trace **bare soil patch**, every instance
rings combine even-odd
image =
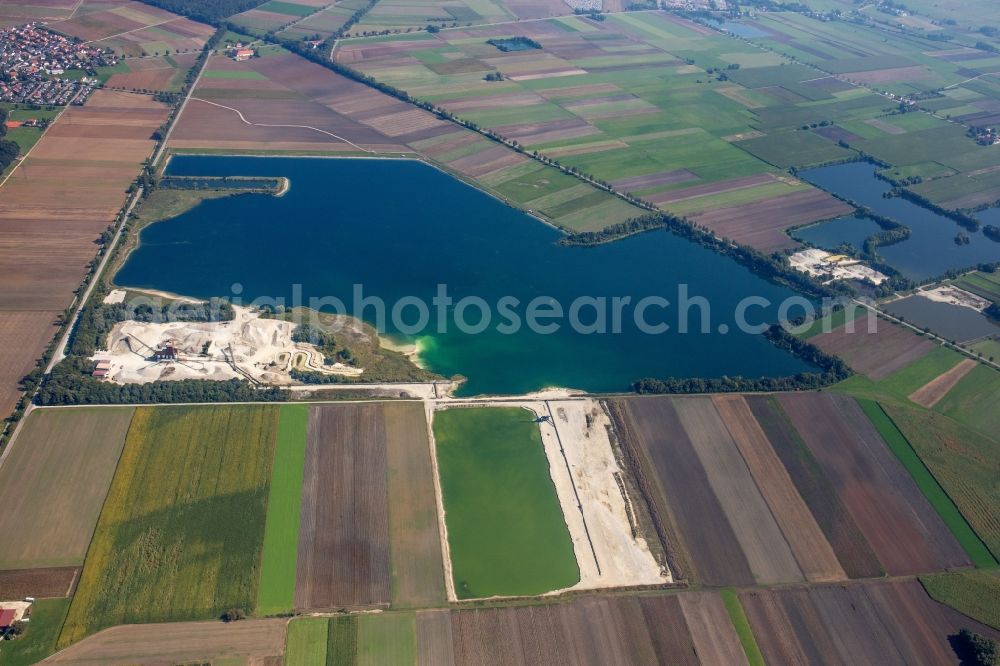
[[[218,662],[226,659],[255,664],[279,663],[284,653],[287,619],[248,620],[232,623],[214,622],[185,622],[118,626],[97,633],[46,659],[43,663],[92,664],[96,665],[145,663],[150,664],[162,664]]]
[[[79,567],[56,567],[50,568],[11,570],[0,571],[0,600],[18,600],[26,597],[45,598],[67,597],[71,594],[79,573]]]
[[[907,397],[912,401],[926,408],[931,408],[939,402],[961,379],[977,366],[976,361],[969,359],[963,359],[954,367],[943,373],[912,393]]]

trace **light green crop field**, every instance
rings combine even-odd
[[[285,666],[320,666],[327,663],[327,651],[329,619],[324,617],[311,617],[292,620],[289,624],[286,642]]]
[[[958,572],[921,576],[919,580],[931,597],[986,625],[1000,629],[1000,580],[993,573],[977,572]]]
[[[270,615],[289,612],[294,608],[294,592],[296,580],[297,550],[309,409],[308,405],[284,405],[281,409],[268,503],[257,605],[257,615]]]
[[[128,623],[217,618],[230,607],[251,611],[256,606],[267,499],[279,417],[277,406],[226,406],[137,408],[122,455],[104,506],[59,643],[61,648],[107,626]]]
[[[382,613],[359,616],[357,623],[357,664],[415,664],[417,655],[415,613]]]
[[[933,350],[916,361],[908,365],[885,378],[878,383],[879,388],[899,397],[904,400],[915,391],[956,365],[964,358],[961,354],[942,346]]]
[[[995,453],[1000,444],[997,440],[977,432],[941,414],[911,405],[895,404],[885,401],[883,407],[927,467],[996,558],[1000,559],[1000,529],[996,517],[1000,511],[1000,487],[996,482],[998,466]]]
[[[996,409],[1000,401],[1000,373],[980,364],[961,379],[957,385],[935,406],[936,410],[986,434],[996,435],[1000,430],[1000,409]]]
[[[434,420],[434,432],[456,594],[461,598],[533,595],[571,586],[579,580],[579,572],[572,544],[549,471],[539,429],[531,412],[518,408],[461,408],[436,412]]]

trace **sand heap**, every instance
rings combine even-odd
[[[212,380],[245,379],[268,385],[286,385],[294,383],[289,372],[294,369],[346,376],[359,376],[364,370],[339,363],[326,366],[322,352],[313,345],[292,341],[292,333],[296,325],[292,322],[261,318],[259,313],[248,308],[236,307],[234,320],[224,322],[186,322],[148,323],[131,320],[116,324],[109,335],[106,351],[98,351],[92,359],[108,362],[107,380],[120,384],[145,383],[160,380],[206,379]],[[168,347],[173,347],[174,354],[163,354]]]

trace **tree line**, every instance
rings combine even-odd
[[[764,337],[776,347],[784,350],[818,368],[819,372],[805,372],[783,377],[769,377],[751,378],[740,376],[725,376],[717,378],[671,378],[667,379],[643,378],[632,383],[632,390],[641,394],[681,394],[735,392],[761,392],[815,390],[844,380],[851,376],[852,371],[841,359],[827,354],[817,347],[788,333],[780,324],[774,324],[764,333]]]
[[[9,115],[7,109],[0,109],[0,172],[5,171],[14,161],[20,152],[20,147],[16,142],[6,139],[7,130],[6,123]]]

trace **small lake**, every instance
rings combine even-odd
[[[720,28],[737,36],[745,39],[762,38],[770,35],[766,32],[759,28],[749,24],[731,21],[716,21]]]
[[[967,230],[954,221],[899,197],[884,198],[883,194],[893,189],[890,184],[875,177],[876,167],[865,161],[799,171],[799,177],[826,190],[866,206],[880,214],[898,221],[911,229],[911,237],[903,242],[879,247],[879,253],[886,262],[908,278],[919,281],[946,274],[949,270],[972,267],[978,264],[1000,261],[1000,244],[987,238],[979,231]],[[794,231],[794,236],[831,250],[845,241],[860,249],[866,237],[881,229],[873,220],[846,217]],[[955,236],[964,230],[971,241],[966,245],[955,244]]]
[[[140,244],[116,277],[117,284],[201,297],[231,296],[236,282],[244,305],[259,297],[280,297],[291,305],[298,284],[303,298],[334,296],[350,307],[356,283],[363,285],[363,293],[392,304],[413,296],[430,305],[442,284],[456,303],[464,297],[480,297],[492,306],[505,296],[519,300],[518,314],[526,320],[526,305],[537,297],[549,297],[566,307],[579,297],[601,298],[662,296],[673,304],[669,308],[650,307],[645,320],[671,326],[667,333],[645,334],[635,323],[632,309],[625,309],[620,333],[575,331],[564,318],[557,332],[505,331],[495,308],[492,322],[480,333],[461,332],[451,321],[457,304],[447,308],[447,330],[436,327],[436,316],[419,332],[409,329],[419,318],[414,309],[407,309],[403,330],[388,320],[383,330],[394,338],[419,342],[424,365],[441,375],[465,374],[464,395],[522,393],[554,385],[593,391],[621,391],[641,377],[780,376],[808,370],[810,366],[769,344],[762,336],[737,332],[734,311],[743,296],[761,296],[776,304],[794,293],[761,279],[729,259],[662,230],[591,248],[557,246],[560,232],[430,166],[412,160],[387,160],[174,156],[168,173],[189,176],[286,176],[292,185],[286,195],[245,194],[205,201],[181,216],[144,228]],[[677,305],[679,284],[710,303],[711,332],[699,334],[700,308],[692,307],[681,317]],[[748,319],[755,323],[777,320],[776,307],[749,309]],[[577,319],[586,324],[598,321],[593,308],[581,308]],[[353,313],[376,325],[373,308]],[[463,319],[478,323],[480,311],[471,306]],[[680,322],[690,322],[691,333],[679,333]]]
[[[963,343],[1000,335],[1000,328],[984,315],[974,309],[945,302],[935,301],[920,295],[914,295],[888,303],[883,307],[893,315],[904,318],[910,323],[922,328],[927,328],[948,339]]]

